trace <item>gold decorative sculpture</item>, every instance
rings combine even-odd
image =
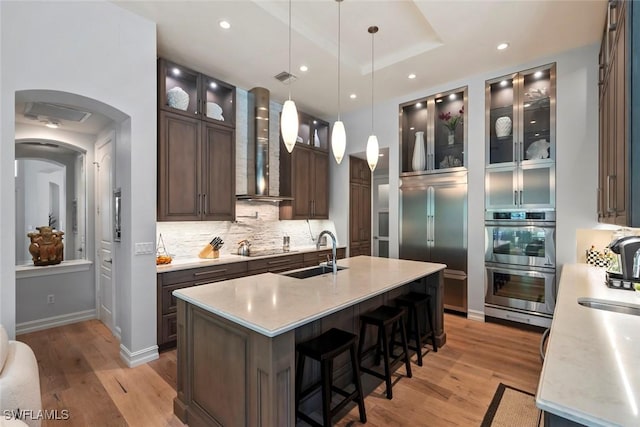
[[[34,265],[41,266],[59,264],[63,259],[63,247],[64,249],[63,238],[64,232],[60,231],[53,231],[50,226],[41,226],[36,228],[38,232],[31,232],[26,235],[30,238],[29,252],[31,253]]]

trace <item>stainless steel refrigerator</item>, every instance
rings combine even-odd
[[[400,258],[404,259],[443,263],[447,265],[444,275],[444,298],[445,308],[466,313],[467,309],[467,172],[455,172],[424,175],[406,176],[402,177],[400,191]]]

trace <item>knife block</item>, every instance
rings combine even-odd
[[[200,257],[198,258],[209,259],[214,259],[219,258],[219,252],[218,250],[214,250],[212,246],[208,243],[200,252],[198,256]]]

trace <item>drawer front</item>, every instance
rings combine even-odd
[[[173,291],[193,286],[196,284],[193,282],[188,283],[182,283],[174,285],[167,286],[163,286],[161,290],[162,294],[162,314],[167,314],[175,312],[177,309],[177,298],[173,295]]]
[[[276,272],[285,271],[289,269],[301,268],[304,264],[304,259],[303,254],[293,254],[295,255],[290,255],[266,258],[262,259],[252,260],[248,262],[248,270],[250,274],[257,274],[267,272]]]
[[[305,253],[304,256],[304,263],[305,267],[316,266],[323,262],[326,262],[328,256],[330,259],[332,251],[330,250],[318,250],[320,251]]]
[[[166,344],[177,340],[177,313],[165,315],[162,318],[162,344]]]
[[[199,282],[195,284],[201,284],[208,283],[212,281],[221,280],[217,277],[223,277],[226,279],[232,277],[237,277],[247,271],[247,262],[235,262],[233,263],[223,264],[165,273],[162,273],[163,277],[162,281],[165,286],[179,283],[190,282]]]

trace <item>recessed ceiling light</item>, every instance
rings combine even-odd
[[[181,74],[181,73],[180,69],[179,69],[175,67],[172,69],[172,73],[177,76]]]
[[[502,80],[500,83],[500,85],[504,87],[505,86],[507,85],[507,81],[506,80]]]
[[[313,124],[317,124],[317,121],[315,120],[313,120]]]
[[[217,88],[218,84],[217,86],[217,83],[213,82],[210,82],[210,87],[214,89]]]
[[[416,78],[416,74],[412,73],[408,75],[409,80],[410,79],[414,79]]]
[[[358,96],[354,93],[353,93],[351,94],[350,95],[350,99],[356,99],[357,97]]]
[[[304,72],[308,71],[308,66],[304,65],[301,65],[299,68],[300,71]]]
[[[509,43],[503,42],[504,43],[500,43],[497,47],[498,50],[503,50],[509,47]]]
[[[449,99],[452,100],[456,99],[457,95],[456,97],[456,94],[453,93],[449,95]]]
[[[537,122],[535,120],[531,120],[530,122],[531,124],[535,124]]]
[[[422,107],[422,103],[421,102],[417,102],[419,103],[416,103],[416,108],[418,108]]]
[[[413,130],[416,128],[414,127],[410,127],[409,130]]]
[[[229,22],[225,20],[221,20],[220,22],[219,20],[219,26],[223,29],[228,30],[226,29],[230,29],[231,25],[230,22]]]
[[[529,103],[525,103],[524,106],[526,108],[531,106],[531,104]]]
[[[55,121],[49,121],[44,125],[49,128],[56,129],[59,127],[59,123]]]
[[[535,136],[539,136],[540,134],[539,133],[535,133],[534,137]]]
[[[384,155],[385,154],[381,153],[380,152],[379,157],[384,157]]]
[[[444,101],[440,98],[438,99],[437,98],[435,102],[437,103],[440,103]]]
[[[534,77],[537,78],[538,78],[542,77],[543,73],[542,71],[537,71],[534,73]]]

